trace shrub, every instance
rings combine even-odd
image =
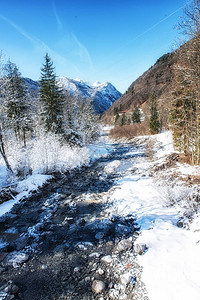
[[[147,123],[146,122],[142,122],[141,124],[138,123],[131,125],[117,126],[110,131],[110,136],[114,138],[126,138],[130,139],[136,137],[136,136],[145,135],[149,134],[149,127]]]

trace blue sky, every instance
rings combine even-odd
[[[98,81],[103,82],[108,81],[115,85],[123,93],[134,80],[155,63],[159,57],[173,49],[178,33],[174,28],[182,12],[182,7],[186,4],[187,0],[168,0],[164,1],[132,0],[20,0],[0,0],[0,49],[5,57],[16,63],[23,76],[38,80],[45,53],[48,52],[54,63],[57,76],[65,76],[71,78],[79,78],[91,82]]]

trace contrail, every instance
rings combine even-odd
[[[33,38],[20,27],[13,22],[9,19],[2,15],[0,15],[1,20],[2,19],[14,28],[23,36],[27,39],[28,39],[35,47],[38,41],[37,40]]]
[[[133,39],[132,39],[126,43],[116,50],[117,51],[118,51],[125,47],[136,40],[150,31],[166,20],[168,19],[179,11],[183,9],[185,7],[183,6],[180,7],[169,15],[164,18],[153,25],[137,36]]]
[[[159,21],[150,27],[145,30],[145,31],[138,35],[134,38],[130,40],[126,43],[111,53],[109,56],[112,56],[114,53],[119,52],[119,51],[127,46],[141,37],[150,31],[155,28],[160,24],[166,20],[168,19],[179,11],[183,9],[186,6],[182,6],[178,8],[178,9],[174,11],[169,15]],[[100,70],[105,70],[109,69],[119,63],[123,61],[125,59],[120,59],[122,60],[118,60],[118,61],[111,64],[107,67]]]
[[[86,62],[87,60],[90,66],[92,70],[93,69],[94,69],[93,63],[89,52],[85,46],[80,42],[76,36],[73,33],[71,34],[72,38],[76,44],[78,48],[79,52],[78,54],[79,54],[80,59],[84,60],[85,58],[86,60]]]
[[[57,12],[57,9],[54,1],[52,1],[52,4],[54,13],[57,23],[57,27],[59,31],[61,31],[63,27],[62,23]]]

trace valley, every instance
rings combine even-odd
[[[10,212],[0,217],[1,249],[1,282],[0,295],[1,299],[50,299],[141,299],[168,299],[178,290],[181,299],[186,299],[183,294],[192,294],[194,299],[198,299],[198,285],[194,288],[198,277],[193,271],[193,259],[187,256],[188,251],[192,251],[197,263],[199,232],[195,232],[199,222],[194,209],[190,211],[190,215],[185,215],[185,209],[188,213],[187,200],[188,196],[192,196],[195,205],[195,193],[198,193],[198,185],[188,186],[186,195],[185,188],[175,174],[178,170],[174,172],[175,161],[170,168],[159,171],[159,165],[166,164],[166,158],[173,150],[169,138],[165,134],[152,138],[155,151],[154,160],[148,158],[145,148],[148,143],[148,138],[139,138],[127,143],[118,143],[107,140],[103,143],[109,148],[108,154],[97,159],[92,165],[64,176],[44,188],[41,192],[21,201],[12,208]],[[182,254],[180,263],[186,259],[188,263],[184,267],[174,268],[168,264],[170,259],[177,260],[179,249],[177,242],[182,246],[181,250]],[[172,279],[181,278],[175,285],[168,286],[168,292],[163,293],[164,284],[168,284],[168,271]],[[162,281],[157,280],[161,271],[162,267]],[[154,267],[154,277],[148,276]],[[152,172],[156,166],[157,170],[152,177]],[[174,204],[169,202],[170,193]],[[190,244],[184,248],[186,240]],[[169,257],[164,256],[167,250]],[[159,175],[159,182],[155,181]],[[186,280],[190,275],[190,281]],[[173,251],[167,248],[172,247]],[[195,241],[196,245],[191,240]]]

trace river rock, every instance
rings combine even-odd
[[[25,236],[21,236],[12,243],[14,248],[17,250],[21,250],[27,245],[29,238],[30,237]]]
[[[124,239],[120,241],[114,248],[114,252],[121,252],[126,251],[132,248],[132,243],[131,241],[127,239]]]
[[[111,289],[109,292],[109,299],[114,300],[119,299],[119,290],[115,289]]]
[[[120,280],[121,284],[126,285],[129,283],[130,283],[131,279],[131,277],[130,273],[124,273],[126,274],[122,274],[120,277]]]
[[[148,248],[146,244],[142,243],[141,244],[137,244],[134,246],[134,250],[137,255],[143,255],[145,253]]]
[[[101,261],[107,264],[111,264],[113,260],[111,256],[109,255],[103,257],[102,256]]]
[[[97,294],[103,292],[103,291],[105,288],[105,283],[102,281],[98,280],[94,280],[92,284],[92,291]]]
[[[97,232],[95,235],[95,239],[100,240],[104,237],[104,232]]]
[[[2,262],[2,265],[5,266],[11,266],[11,265],[15,268],[19,266],[25,262],[29,259],[29,255],[19,251],[14,251],[10,253],[9,253]]]
[[[3,299],[8,300],[10,300],[15,298],[15,294],[17,294],[19,290],[19,289],[10,279],[7,283],[0,287],[0,299],[5,300]]]
[[[115,233],[117,236],[121,236],[128,235],[130,232],[130,228],[128,226],[121,224],[117,224],[115,227]]]

